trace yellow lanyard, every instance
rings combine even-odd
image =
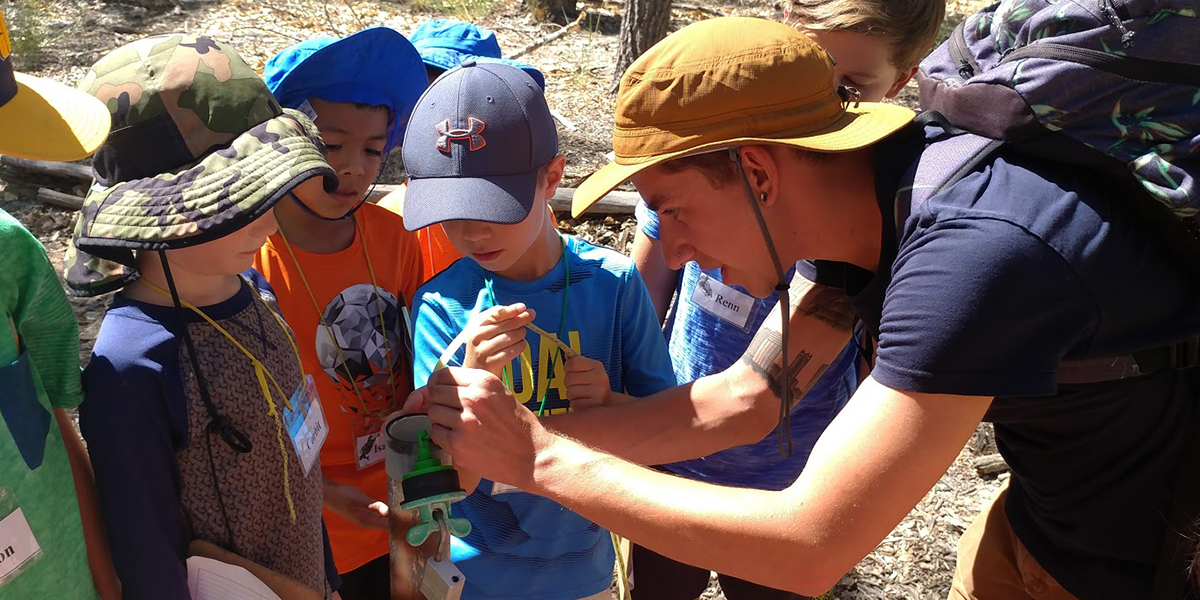
[[[305,274],[282,228],[278,231],[291,258],[298,274],[312,302],[321,323],[332,339],[339,360],[345,371],[344,375],[351,386],[363,410],[365,415],[369,414],[369,409],[358,386],[349,370],[349,365],[340,346],[336,343],[336,337],[324,316],[322,309],[317,301]],[[385,367],[387,371],[389,384],[391,388],[393,400],[397,397],[392,365],[392,352],[385,327],[386,323],[383,313],[383,304],[370,256],[365,240],[365,233],[361,228],[356,218],[355,227],[366,262],[376,300],[376,307],[379,313],[380,333],[385,345]]]
[[[274,418],[277,431],[277,438],[284,465],[284,489],[290,517],[293,522],[296,518],[293,500],[290,493],[289,460],[284,440],[282,422],[268,384],[268,379],[280,393],[287,410],[292,409],[289,396],[279,384],[267,367],[239,342],[236,338],[200,309],[180,297],[180,304],[196,313],[238,348],[250,361],[253,366],[262,393],[268,405],[268,414]],[[305,375],[296,344],[288,329],[279,316],[267,306],[255,289],[244,279],[246,285],[251,287],[251,293],[268,313],[272,315],[292,347],[301,377]],[[140,280],[151,288],[170,298],[169,292],[144,279]]]

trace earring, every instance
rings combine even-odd
[[[766,203],[767,199],[767,193],[763,192],[762,194],[761,192],[761,202]]]

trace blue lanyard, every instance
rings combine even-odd
[[[568,306],[570,280],[569,259],[567,252],[566,238],[560,235],[560,239],[564,265],[565,277],[562,306],[560,317],[560,322],[557,332],[558,339],[565,342],[565,319]],[[547,384],[540,394],[537,416],[542,416],[550,382],[554,380],[556,360],[563,351],[555,345],[554,351],[550,356]],[[497,304],[490,272],[482,268],[485,288],[490,306],[496,306]],[[512,390],[512,381],[509,366],[505,365],[502,370],[503,380],[506,387]],[[526,382],[526,385],[533,385],[535,382]]]

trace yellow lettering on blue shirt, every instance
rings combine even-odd
[[[536,379],[534,378],[531,348],[527,347],[509,368],[514,372],[520,372],[519,382],[516,377],[512,383],[513,393],[517,400],[523,404],[542,397],[542,390],[557,390],[558,398],[566,401],[565,368],[565,359],[553,341],[542,339],[546,336],[537,336],[538,356],[538,371]],[[570,347],[574,353],[581,354],[581,343],[578,331],[570,331],[568,335]],[[570,410],[566,407],[547,410],[547,414],[556,414]],[[554,362],[553,379],[550,379],[550,364],[552,357]],[[528,385],[532,381],[536,381],[535,385]],[[552,336],[555,340],[558,336]]]

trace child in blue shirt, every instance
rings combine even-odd
[[[540,86],[521,70],[504,64],[468,62],[437,79],[418,104],[407,129],[404,157],[410,178],[406,204],[406,227],[415,229],[441,223],[449,239],[469,260],[459,260],[420,289],[415,300],[415,384],[422,387],[438,365],[440,355],[460,336],[468,349],[449,361],[488,370],[506,379],[516,397],[532,410],[547,414],[615,401],[618,391],[641,397],[675,385],[670,360],[645,286],[629,260],[620,254],[559,233],[543,207],[560,182],[566,158],[558,154],[556,130]],[[468,518],[474,528],[466,538],[452,540],[452,558],[468,579],[463,598],[546,600],[609,599],[614,555],[608,532],[554,502],[498,482],[483,480],[466,499],[454,505],[455,516]],[[556,344],[561,339],[576,356],[568,359]],[[535,320],[545,337],[525,328]]]

